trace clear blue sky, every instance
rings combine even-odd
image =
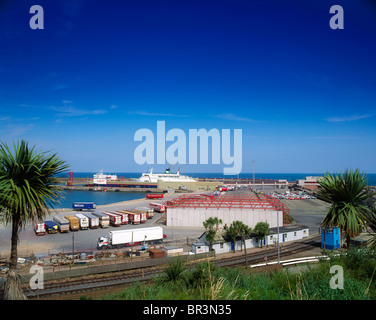
[[[136,165],[133,154],[138,143],[132,138],[138,129],[147,128],[155,132],[158,119],[166,122],[166,131],[177,127],[188,134],[188,129],[243,129],[243,172],[252,172],[252,160],[256,161],[257,172],[307,172],[316,173],[356,168],[376,174],[376,5],[369,1],[217,0],[116,0],[101,1],[91,0],[19,0],[0,2],[0,140],[8,142],[25,139],[40,149],[54,151],[71,164],[72,171],[97,171],[102,168],[108,172],[143,171],[151,165]],[[44,8],[44,30],[32,30],[29,26],[30,8],[34,3]],[[344,10],[344,30],[331,30],[329,7],[334,4],[342,5]],[[184,172],[222,172],[223,165],[178,165]],[[155,165],[155,170],[166,167]]]

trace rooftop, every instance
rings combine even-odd
[[[211,208],[246,209],[263,209],[283,211],[285,213],[289,213],[288,207],[278,199],[270,198],[265,196],[252,193],[244,193],[226,192],[226,193],[217,195],[213,194],[184,194],[164,203],[169,208],[201,208],[206,209]]]

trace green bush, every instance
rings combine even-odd
[[[187,299],[192,300],[241,300],[245,299],[256,300],[341,300],[376,299],[376,261],[374,252],[352,249],[337,257],[333,257],[328,261],[322,261],[314,265],[307,265],[293,273],[285,269],[269,273],[258,273],[238,267],[234,268],[218,267],[209,262],[202,262],[188,268],[178,259],[167,266],[164,273],[148,285],[137,282],[125,289],[120,294],[108,295],[104,299],[122,299],[129,300],[133,299],[160,300],[170,299],[181,300]],[[329,269],[334,265],[342,266],[344,274],[344,289],[331,289],[329,283],[332,276]]]

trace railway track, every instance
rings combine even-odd
[[[164,268],[150,268],[120,274],[104,275],[99,275],[96,277],[76,280],[66,279],[60,282],[50,282],[44,283],[44,289],[32,290],[27,286],[23,287],[24,293],[29,299],[46,297],[67,295],[81,293],[96,290],[101,290],[123,285],[130,284],[138,280],[139,282],[149,281],[163,272]],[[302,252],[314,246],[319,240],[319,235],[303,241],[299,241],[289,244],[284,244],[280,251],[280,257],[286,257],[296,253]],[[248,265],[265,261],[265,257],[270,261],[277,258],[277,249],[275,247],[256,253],[252,253],[247,256]],[[245,265],[245,255],[231,257],[214,259],[213,263],[218,266],[224,267],[241,266]]]
[[[149,281],[163,272],[163,268],[157,269],[148,269],[140,271],[138,270],[130,273],[113,275],[108,276],[105,275],[90,279],[70,280],[65,280],[64,282],[44,283],[44,289],[38,290],[30,290],[30,288],[24,288],[25,295],[29,298],[41,298],[49,296],[65,295],[101,289],[107,289],[116,286],[130,284],[138,280],[139,282]]]
[[[294,242],[290,244],[283,245],[280,249],[280,257],[284,257],[288,256],[305,251],[308,247],[313,247],[321,238],[320,234],[307,240],[303,240]],[[247,257],[247,263],[255,263],[265,261],[266,257],[268,262],[274,259],[277,259],[278,255],[277,251],[275,247],[264,250],[258,253],[249,254]],[[246,263],[244,254],[240,256],[219,259],[215,263],[219,266],[226,266],[226,267],[238,265],[245,265]]]

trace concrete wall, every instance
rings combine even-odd
[[[277,212],[274,210],[254,209],[256,210],[246,209],[222,208],[218,209],[214,208],[203,209],[197,208],[182,208],[176,207],[167,209],[167,226],[182,227],[202,227],[204,221],[211,217],[217,217],[223,221],[223,225],[227,223],[228,227],[233,221],[237,220],[241,221],[253,229],[258,222],[267,222],[270,228],[277,227]],[[279,218],[279,225],[283,226],[283,212],[278,210]]]

